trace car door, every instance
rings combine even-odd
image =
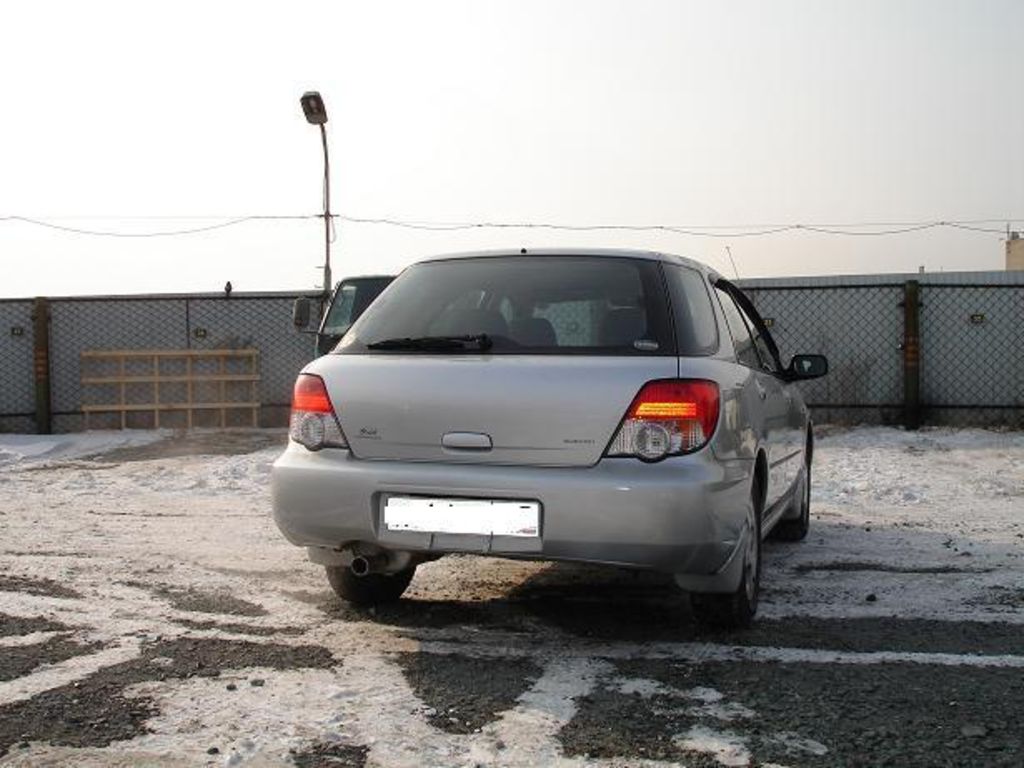
[[[735,299],[745,320],[749,323],[756,347],[761,357],[765,370],[769,372],[773,385],[770,395],[773,400],[770,410],[774,413],[777,432],[775,441],[777,450],[777,478],[781,485],[780,493],[785,493],[795,481],[802,465],[805,446],[804,438],[807,414],[799,395],[795,396],[792,386],[786,378],[777,347],[765,323],[749,298],[735,286],[731,286],[731,293]]]
[[[767,456],[768,474],[765,492],[765,510],[771,509],[784,494],[792,481],[791,472],[790,406],[788,393],[779,375],[777,354],[773,354],[773,342],[769,343],[750,312],[743,307],[750,302],[733,285],[720,279],[716,284],[728,325],[733,336],[739,362],[750,368],[759,416],[755,421],[761,425],[761,442]]]

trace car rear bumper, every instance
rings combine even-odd
[[[500,556],[579,561],[652,569],[674,574],[682,587],[714,591],[732,590],[739,581],[733,555],[742,543],[752,461],[721,462],[709,450],[648,465],[634,459],[605,459],[591,467],[529,467],[357,460],[346,449],[311,452],[292,442],[272,467],[273,518],[289,542],[312,549],[339,550],[361,541],[389,550],[428,553],[467,552]],[[383,499],[390,494],[466,498],[529,500],[541,503],[541,535],[535,538],[442,534],[388,531],[382,524]]]

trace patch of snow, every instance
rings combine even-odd
[[[687,750],[711,755],[721,766],[736,767],[742,767],[749,766],[751,762],[751,754],[747,748],[745,740],[736,734],[728,731],[718,731],[701,725],[697,725],[690,728],[686,733],[675,740],[678,747]]]
[[[136,658],[140,652],[139,642],[127,639],[117,645],[91,654],[74,657],[58,663],[42,667],[21,678],[0,682],[0,705],[29,699],[40,693],[84,678],[106,667]]]
[[[686,691],[684,695],[689,698],[697,700],[706,704],[710,704],[720,702],[724,698],[723,694],[715,689],[704,687],[695,687]]]
[[[169,430],[121,430],[117,431],[96,431],[51,435],[0,434],[0,467],[80,458],[94,456],[117,449],[144,446],[166,438],[172,434]]]
[[[63,633],[52,631],[41,631],[22,635],[16,635],[0,636],[0,649],[41,644],[55,638],[60,637]]]
[[[737,702],[727,702],[725,703],[710,703],[697,707],[693,707],[687,710],[688,714],[698,717],[710,717],[725,722],[730,722],[743,719],[751,719],[756,716],[756,712]]]
[[[649,698],[656,695],[674,695],[676,691],[655,680],[643,678],[621,679],[618,686],[618,691],[625,695],[639,695],[644,698]]]
[[[779,648],[768,646],[739,646],[710,643],[689,643],[653,642],[645,643],[623,642],[619,643],[597,643],[579,647],[577,652],[608,659],[667,659],[694,663],[739,661],[765,663],[871,665],[895,663],[985,668],[1005,668],[1024,669],[1024,655],[1000,654],[993,655],[888,651],[845,651],[802,648]],[[546,645],[542,639],[536,639],[530,648],[479,646],[471,650],[472,655],[499,658],[511,656],[528,657],[541,652],[555,652],[559,646],[558,640]],[[421,650],[439,654],[455,654],[471,652],[464,643],[450,643],[443,641],[424,641]]]
[[[798,734],[791,732],[783,732],[767,737],[767,741],[776,743],[785,748],[789,754],[798,753],[808,753],[819,757],[826,755],[829,751],[825,745],[815,740],[803,737]]]

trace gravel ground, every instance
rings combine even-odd
[[[812,535],[800,545],[767,543],[762,615],[755,629],[741,633],[711,632],[694,625],[686,601],[664,577],[583,566],[451,557],[420,567],[405,599],[392,606],[364,612],[337,602],[319,570],[282,539],[268,517],[267,474],[284,438],[279,432],[202,432],[186,435],[91,437],[81,451],[67,435],[55,452],[26,439],[0,453],[0,764],[15,765],[578,766],[1021,766],[1024,741],[1024,436],[1018,433],[823,429],[817,446]]]

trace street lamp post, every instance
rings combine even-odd
[[[330,260],[331,252],[331,228],[332,224],[330,206],[330,179],[328,147],[325,126],[327,119],[326,107],[320,93],[316,91],[308,91],[302,95],[300,102],[307,122],[318,126],[320,130],[323,150],[324,165],[323,188],[323,211],[325,242],[325,261],[323,271],[323,288],[325,296],[329,297],[332,289],[332,281]]]

